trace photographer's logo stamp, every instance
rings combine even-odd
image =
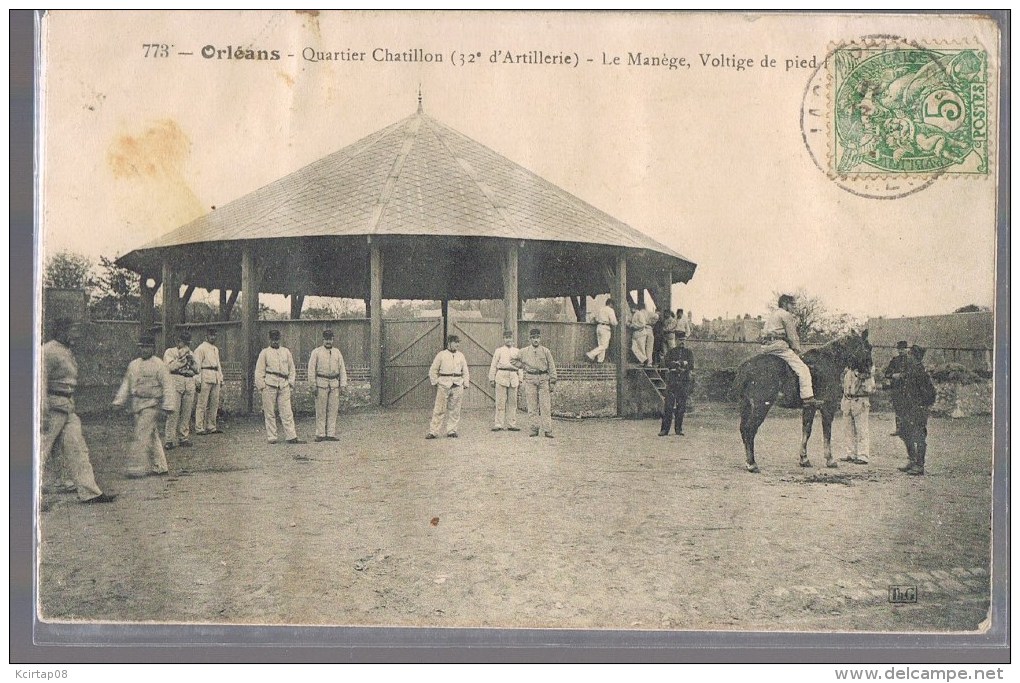
[[[913,585],[891,585],[888,589],[888,602],[894,604],[915,604],[917,601],[917,587]]]
[[[831,56],[831,172],[841,177],[869,174],[898,175],[985,174],[989,173],[989,102],[987,53],[978,49],[932,49],[907,45],[861,47],[852,45],[834,50]]]

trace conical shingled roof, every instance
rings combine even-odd
[[[404,235],[499,238],[594,244],[648,250],[683,261],[686,270],[693,274],[693,262],[504,157],[419,111],[411,116],[184,225],[138,250],[224,241],[327,236]],[[121,260],[131,263],[131,253]]]

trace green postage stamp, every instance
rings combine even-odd
[[[981,49],[930,49],[914,45],[901,44],[894,47],[851,46],[838,48],[832,53],[830,102],[831,110],[831,171],[842,177],[874,174],[928,176],[947,174],[987,175],[989,171],[990,109],[987,53]]]

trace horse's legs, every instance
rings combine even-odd
[[[838,463],[833,459],[831,442],[832,432],[832,425],[835,414],[835,409],[827,405],[821,408],[826,465],[829,468],[836,468]]]
[[[754,448],[754,442],[756,434],[768,413],[770,408],[770,402],[756,402],[749,399],[744,399],[741,415],[740,432],[745,449],[746,469],[751,472],[759,472],[755,459]]]
[[[811,434],[816,411],[816,408],[812,406],[802,408],[802,438],[799,457],[800,457],[799,463],[801,467],[810,467],[811,464],[808,458],[807,447]]]

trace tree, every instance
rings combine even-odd
[[[140,307],[140,290],[139,275],[115,264],[115,259],[100,256],[100,273],[95,282],[95,295],[90,304],[90,312],[92,319],[121,320],[138,320]]]
[[[992,309],[986,306],[982,306],[975,304],[970,304],[959,308],[952,312],[957,313],[963,313],[984,312],[988,312]]]
[[[793,313],[797,317],[798,323],[797,332],[802,342],[823,343],[848,334],[852,331],[862,327],[862,321],[850,314],[839,312],[830,312],[820,297],[811,295],[805,289],[801,288],[794,293],[795,300]],[[770,309],[774,310],[779,297],[779,293],[774,293],[773,301],[770,305]]]
[[[56,253],[47,259],[44,266],[43,285],[48,288],[79,289],[89,292],[95,284],[92,277],[93,262],[86,256],[67,250],[63,250]]]

